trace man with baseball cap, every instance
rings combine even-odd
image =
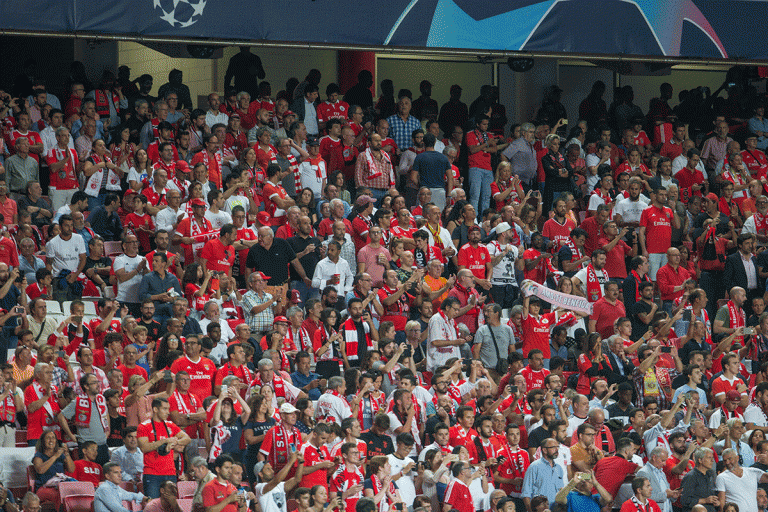
[[[173,236],[173,244],[181,244],[184,251],[184,263],[188,265],[195,262],[195,258],[199,253],[207,241],[211,240],[219,236],[219,232],[214,229],[210,221],[205,218],[206,204],[201,198],[194,198],[189,202],[193,210],[193,215],[180,220]]]
[[[492,270],[490,282],[491,286],[490,292],[495,302],[499,304],[504,308],[511,308],[519,293],[519,285],[516,278],[516,271],[524,271],[524,260],[522,256],[522,250],[514,245],[511,241],[513,229],[508,222],[501,222],[496,227],[496,239],[486,245]]]
[[[273,308],[282,307],[282,298],[276,298],[271,294],[265,291],[269,277],[260,271],[254,271],[248,278],[249,291],[244,294],[242,300],[242,305],[246,322],[255,336],[259,333],[267,330],[273,325],[274,317],[274,313]]]
[[[302,435],[295,425],[298,411],[291,403],[285,402],[279,407],[281,421],[269,430],[265,435],[259,451],[258,461],[265,461],[278,473],[292,461],[295,465],[295,455],[302,443]],[[285,477],[290,479],[294,474],[297,466],[293,465]]]

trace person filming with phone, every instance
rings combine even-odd
[[[229,480],[231,476],[232,468],[234,461],[230,455],[222,454],[217,457],[214,462],[214,470],[217,476],[205,485],[202,492],[203,505],[208,512],[243,512],[247,510],[244,492],[239,492]]]

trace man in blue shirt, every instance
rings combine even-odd
[[[294,385],[299,388],[307,394],[309,399],[315,401],[319,399],[321,394],[326,386],[326,379],[321,379],[320,375],[310,371],[310,355],[305,351],[299,351],[296,356],[296,371],[290,375]]]
[[[426,133],[424,136],[425,151],[416,156],[413,165],[413,169],[417,174],[417,180],[420,187],[425,187],[429,188],[431,192],[432,202],[444,210],[446,200],[446,175],[447,177],[447,186],[449,191],[453,189],[453,175],[450,162],[446,156],[439,152],[435,151],[436,137],[431,133]]]
[[[387,119],[390,127],[389,136],[394,140],[398,147],[403,151],[411,146],[412,135],[414,131],[421,128],[421,124],[419,120],[410,115],[411,105],[411,101],[408,96],[402,95],[399,99],[397,106],[399,112],[391,116]]]
[[[596,479],[593,472],[587,473],[577,473],[570,482],[557,493],[556,502],[560,504],[567,504],[568,511],[589,512],[600,512],[601,508],[607,505],[613,501],[613,497]],[[598,490],[598,494],[594,494],[594,490]]]
[[[128,512],[126,508],[122,506],[122,501],[133,501],[140,504],[142,509],[148,500],[142,493],[134,493],[126,491],[119,486],[122,481],[122,473],[120,465],[112,462],[108,462],[103,466],[105,481],[102,482],[96,490],[93,504],[94,512]]]
[[[541,458],[531,464],[525,474],[521,494],[527,510],[531,510],[531,499],[536,496],[542,495],[547,497],[551,508],[554,503],[559,491],[564,488],[564,476],[562,466],[556,463],[555,459],[559,453],[559,443],[554,438],[547,438],[540,443],[541,453]]]

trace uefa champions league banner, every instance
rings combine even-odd
[[[768,46],[754,42],[763,40],[763,29],[768,23],[768,0],[491,0],[391,0],[385,3],[362,0],[0,0],[0,29],[65,33],[80,33],[245,41],[259,40],[387,47],[447,48],[599,54],[715,58],[765,59],[768,55]]]

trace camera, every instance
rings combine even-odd
[[[166,456],[170,453],[170,449],[169,449],[167,444],[163,444],[156,449],[157,454],[162,457]]]

